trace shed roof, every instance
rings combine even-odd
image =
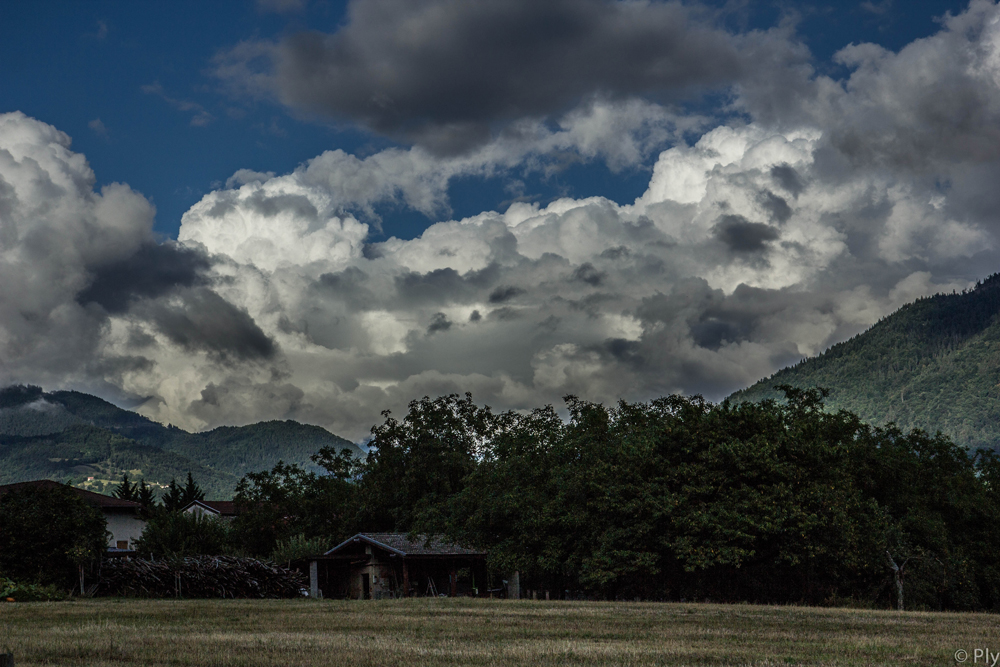
[[[62,487],[67,488],[80,497],[88,504],[99,509],[116,510],[138,510],[143,506],[139,503],[97,493],[50,480],[35,480],[4,485],[0,485],[0,494],[26,488],[45,488],[49,489]]]
[[[466,548],[444,540],[441,536],[429,536],[422,534],[415,535],[415,539],[410,540],[407,533],[359,533],[330,550],[324,555],[332,555],[354,543],[362,542],[384,549],[402,557],[423,556],[485,556],[485,552]]]

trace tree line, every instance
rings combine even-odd
[[[698,397],[669,396],[645,402],[605,406],[568,396],[563,414],[551,405],[528,412],[496,412],[457,394],[414,401],[400,420],[386,411],[383,423],[372,428],[371,453],[363,462],[327,446],[312,457],[318,471],[283,463],[241,479],[235,498],[240,514],[229,523],[155,509],[139,547],[160,556],[205,553],[268,557],[279,562],[319,553],[358,531],[442,534],[457,542],[485,549],[495,579],[518,570],[523,586],[573,597],[823,604],[966,610],[1000,609],[1000,572],[993,557],[1000,545],[1000,461],[992,451],[967,451],[942,435],[867,425],[852,412],[823,410],[824,390],[785,387],[783,400],[712,404]]]
[[[611,407],[567,397],[565,416],[550,405],[527,413],[493,411],[457,394],[413,401],[402,420],[384,412],[385,421],[372,429],[371,452],[363,463],[327,447],[312,458],[323,473],[283,464],[242,478],[235,498],[242,512],[229,528],[235,545],[253,555],[291,555],[333,546],[357,531],[394,531],[445,535],[458,542],[487,549],[490,569],[498,578],[516,570],[526,587],[589,597],[897,606],[904,590],[906,608],[993,609],[1000,607],[1000,572],[993,557],[1000,545],[1000,461],[992,451],[969,452],[942,435],[869,426],[849,411],[824,412],[825,390],[784,387],[785,400],[714,405],[698,397],[669,396],[642,403],[621,402]]]

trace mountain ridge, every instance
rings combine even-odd
[[[161,488],[174,478],[181,479],[190,471],[210,498],[230,498],[237,481],[248,472],[270,469],[279,460],[318,470],[309,457],[322,447],[331,446],[362,458],[366,455],[357,445],[318,426],[289,421],[275,420],[242,426],[225,426],[199,433],[190,433],[174,426],[166,426],[92,395],[74,391],[45,392],[38,386],[14,385],[0,390],[0,484],[45,477],[108,493],[124,472]]]
[[[825,405],[831,410],[848,409],[875,426],[893,422],[905,430],[920,428],[931,433],[940,431],[969,448],[1000,448],[1000,357],[1000,274],[995,274],[962,292],[921,298],[884,317],[866,331],[832,347],[821,354],[781,370],[726,398],[732,402],[779,399],[784,395],[773,386],[787,384],[799,388],[822,387],[831,390]]]

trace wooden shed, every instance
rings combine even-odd
[[[333,598],[376,599],[416,596],[477,596],[486,592],[486,553],[447,542],[439,536],[416,535],[411,541],[405,533],[360,533],[346,540],[323,555],[310,560],[310,595]]]

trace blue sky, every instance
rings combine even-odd
[[[345,21],[346,2],[311,2],[298,9],[277,13],[248,0],[208,3],[193,1],[150,3],[69,0],[34,3],[6,2],[0,33],[0,56],[5,64],[0,91],[0,110],[18,110],[57,127],[72,136],[74,149],[86,155],[101,182],[124,181],[148,197],[157,207],[156,230],[167,237],[176,238],[182,213],[239,169],[285,173],[324,150],[339,148],[352,153],[370,154],[395,142],[344,122],[292,113],[274,102],[234,98],[210,74],[213,56],[244,40],[274,38],[306,29],[331,32]],[[785,19],[797,21],[799,35],[812,51],[817,69],[843,75],[843,69],[830,61],[832,54],[852,42],[873,42],[894,50],[938,30],[940,16],[961,11],[967,3],[950,0],[860,2],[737,2],[714,0],[706,5],[721,12],[720,21],[736,30],[767,29]],[[604,196],[627,203],[646,190],[651,164],[637,165],[614,173],[598,160],[570,168],[554,176],[529,178],[527,191],[543,202],[558,196]],[[458,218],[501,205],[510,199],[501,179],[469,178],[451,186],[451,210]],[[382,212],[385,234],[413,238],[435,219],[389,205]],[[693,99],[687,104],[713,112],[712,106]]]
[[[718,399],[864,330],[914,298],[968,288],[1000,265],[1000,7],[995,0],[822,2],[538,0],[247,0],[239,2],[4,2],[0,37],[0,385],[18,382],[87,391],[137,409],[151,418],[196,430],[268,419],[297,419],[361,440],[386,408],[398,413],[415,397],[467,391],[497,409],[529,409],[573,395],[592,401],[645,400],[675,392]]]

